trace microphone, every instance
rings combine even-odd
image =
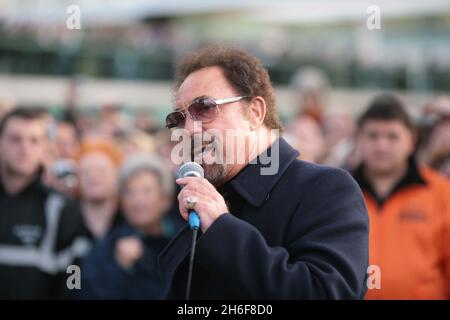
[[[178,175],[180,178],[191,177],[204,177],[204,171],[203,169],[198,163],[194,162],[187,162],[181,166],[179,170]],[[200,225],[200,219],[198,213],[193,210],[189,210],[189,219],[188,219],[191,230],[195,230],[199,229]]]
[[[191,249],[190,253],[189,262],[189,266],[187,278],[186,291],[186,300],[190,300],[190,296],[191,290],[194,261],[196,242],[198,229],[200,228],[200,219],[198,213],[193,210],[189,210],[189,224],[192,231]],[[178,174],[179,178],[192,177],[204,177],[204,171],[202,167],[198,163],[194,162],[187,162],[180,167]]]

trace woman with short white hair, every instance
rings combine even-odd
[[[120,196],[121,210],[126,220],[113,230],[107,237],[96,244],[84,262],[83,269],[83,298],[120,299],[156,299],[160,297],[160,281],[157,269],[157,256],[167,243],[172,230],[164,218],[171,205],[173,194],[173,178],[170,172],[159,158],[143,155],[132,155],[122,166],[119,171],[118,186]]]

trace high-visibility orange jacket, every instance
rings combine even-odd
[[[381,289],[368,289],[365,299],[450,299],[450,180],[427,167],[418,167],[412,159],[409,165],[408,173],[385,199],[378,199],[369,182],[365,180],[362,166],[354,174],[363,191],[370,218],[370,241],[369,245],[370,265],[375,265],[379,267]]]

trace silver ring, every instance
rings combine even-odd
[[[193,210],[194,210],[195,206],[195,205],[198,201],[199,200],[195,197],[188,196],[186,199],[187,207],[188,209]]]

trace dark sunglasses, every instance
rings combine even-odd
[[[192,120],[197,121],[202,121],[203,123],[207,123],[212,121],[216,119],[219,112],[219,106],[222,105],[239,101],[248,98],[247,96],[238,96],[240,97],[235,97],[216,100],[210,97],[201,97],[196,99],[188,106],[187,111],[175,111],[168,114],[166,118],[166,128],[179,128],[184,127],[186,117],[188,113]]]

